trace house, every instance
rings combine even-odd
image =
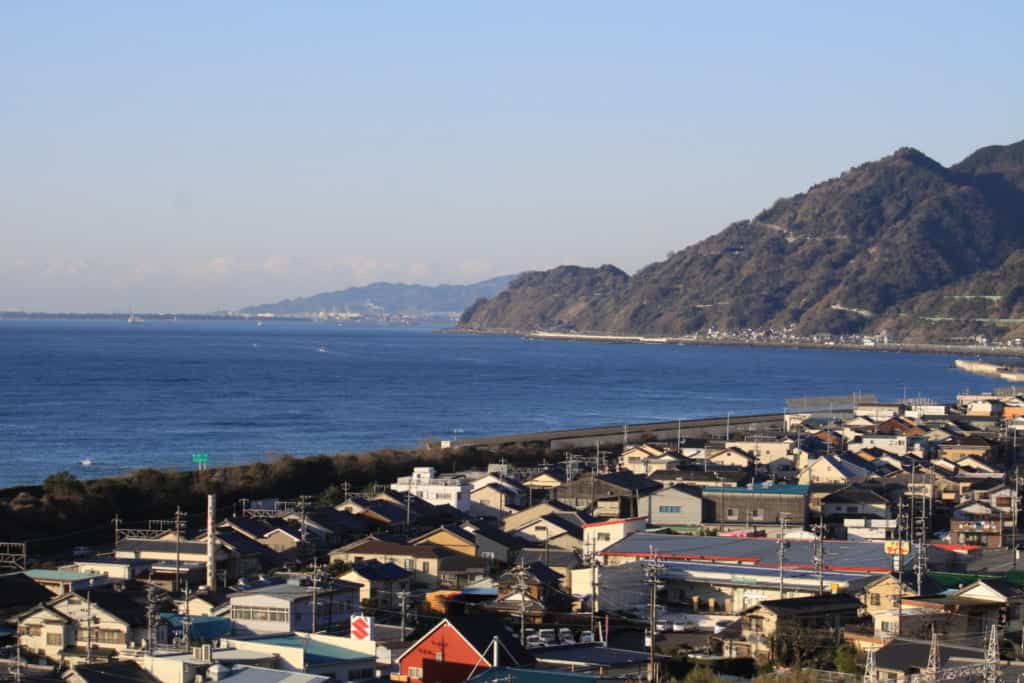
[[[997,625],[1006,632],[1019,634],[1024,623],[1024,588],[1008,582],[1004,579],[984,578],[961,588],[950,595],[939,595],[913,600],[913,604],[917,605],[941,607],[947,614],[955,615],[956,625],[963,632],[980,635],[987,634],[993,625]]]
[[[51,661],[78,661],[86,658],[87,646],[91,643],[94,648],[92,654],[96,659],[110,659],[127,650],[139,648],[148,638],[147,598],[146,591],[135,588],[120,590],[96,590],[83,594],[71,592],[31,609],[19,617],[19,644],[27,650]],[[166,626],[160,624],[156,638],[161,642],[166,641]]]
[[[560,588],[563,577],[541,562],[535,562],[523,566],[522,590],[520,586],[519,572],[512,570],[507,571],[498,578],[498,597],[491,607],[499,612],[518,613],[522,608],[525,601],[528,612],[542,618],[546,612],[570,612],[572,607],[573,598]]]
[[[606,474],[585,473],[579,477],[558,487],[556,494],[559,500],[579,510],[593,510],[593,514],[598,517],[616,517],[633,516],[637,515],[636,504],[637,496],[647,494],[660,488],[660,484],[646,477],[640,476],[628,471],[620,471]]]
[[[63,674],[62,678],[67,683],[109,683],[114,680],[123,683],[162,683],[159,679],[136,662],[128,660],[129,661],[112,661],[100,663],[79,663]]]
[[[554,513],[574,515],[579,526],[587,522],[594,521],[593,517],[559,501],[546,501],[531,506],[523,510],[507,515],[503,521],[503,529],[507,532],[514,532],[524,527],[530,523],[548,514]]]
[[[741,633],[751,655],[763,654],[770,651],[773,640],[799,628],[838,634],[842,626],[857,621],[861,604],[855,597],[840,594],[766,601],[741,612]]]
[[[432,505],[449,505],[462,512],[468,512],[470,508],[470,497],[471,485],[462,477],[457,475],[449,476],[438,476],[436,470],[432,467],[414,467],[411,475],[398,478],[391,488],[396,491],[403,493],[410,493]]]
[[[396,659],[402,680],[412,683],[462,683],[476,674],[492,666],[512,666],[519,667],[532,664],[535,660],[521,645],[517,636],[513,634],[499,617],[486,615],[451,617],[442,620],[416,641]]]
[[[645,444],[637,446],[632,446],[624,450],[619,459],[620,468],[637,475],[648,476],[654,472],[675,469],[682,462],[681,458],[665,450],[652,445]]]
[[[547,467],[522,481],[528,492],[527,506],[533,506],[535,501],[552,500],[556,494],[557,489],[568,480],[566,473],[560,466]]]
[[[350,513],[364,518],[374,525],[385,527],[401,526],[414,519],[411,508],[388,500],[378,500],[367,498],[363,496],[350,496],[347,500],[335,506],[336,510]]]
[[[54,595],[61,595],[74,591],[84,591],[93,588],[99,588],[114,583],[108,576],[102,574],[64,569],[55,570],[47,569],[30,569],[22,572],[26,576],[45,588]]]
[[[476,557],[478,548],[473,534],[457,526],[442,526],[409,541],[411,545],[430,545],[445,548],[453,552],[472,557]]]
[[[799,484],[823,484],[848,485],[865,481],[870,475],[868,470],[833,455],[825,455],[811,461],[799,474]]]
[[[526,497],[526,489],[515,482],[489,473],[480,479],[473,482],[470,497],[471,504],[469,512],[473,515],[500,519],[508,512],[520,509],[525,501]]]
[[[341,580],[360,586],[359,593],[360,604],[370,604],[376,607],[393,608],[400,605],[399,593],[410,591],[412,574],[392,562],[382,563],[376,560],[371,560],[354,565],[351,569],[340,576]]]
[[[234,594],[229,597],[231,621],[235,624],[234,633],[248,636],[296,631],[319,631],[348,622],[350,615],[358,608],[361,585],[344,581],[335,581],[316,587],[289,582]]]
[[[745,469],[715,467],[689,467],[653,473],[649,478],[665,487],[677,485],[685,485],[699,488],[706,486],[729,486],[733,487],[746,485],[752,478],[750,471]]]
[[[858,596],[862,602],[866,613],[870,615],[881,612],[887,612],[898,606],[900,595],[904,598],[918,595],[916,577],[907,571],[903,576],[902,585],[896,573],[888,573],[877,578],[867,584]],[[922,579],[922,587],[920,595],[933,595],[943,592],[943,586],[926,575]]]
[[[706,487],[702,490],[703,504],[703,523],[706,527],[733,528],[748,528],[780,525],[785,517],[789,526],[799,529],[805,525],[808,503],[809,487],[805,485],[791,484],[770,485],[766,484],[750,484],[744,487]]]
[[[382,563],[393,562],[407,571],[413,572],[413,583],[433,588],[438,585],[442,564],[454,554],[449,550],[430,545],[411,545],[381,540],[373,536],[369,536],[331,551],[328,556],[331,562],[342,562],[353,565],[374,559]]]
[[[581,558],[577,551],[552,548],[525,548],[521,553],[520,558],[524,565],[530,565],[538,561],[562,577],[563,583],[570,575],[571,571],[581,566]]]
[[[62,566],[61,569],[93,574],[100,574],[109,578],[116,583],[121,583],[134,580],[146,574],[152,565],[153,561],[141,560],[131,560],[105,557],[86,560],[78,560],[71,564]]]
[[[712,453],[707,457],[707,461],[711,464],[718,467],[723,467],[745,469],[752,468],[756,461],[753,455],[745,451],[735,447],[732,447]]]
[[[950,523],[950,540],[955,543],[966,545],[975,545],[990,548],[999,548],[1003,546],[1004,523],[1002,513],[988,505],[978,502],[969,502],[954,509]]]
[[[845,530],[845,521],[851,518],[886,520],[890,518],[889,500],[885,497],[873,490],[859,485],[854,485],[824,496],[821,501],[821,512],[823,519],[837,530]]]
[[[114,549],[114,558],[125,560],[149,560],[155,563],[179,561],[183,564],[201,565],[205,567],[207,556],[207,544],[203,541],[183,540],[176,542],[173,535],[156,539],[131,538],[120,540]],[[224,548],[221,544],[216,544],[215,561],[219,572],[223,572],[230,583],[248,573],[238,555]]]
[[[222,643],[239,651],[247,652],[251,658],[257,653],[273,656],[276,662],[275,667],[295,676],[296,683],[301,683],[300,674],[312,674],[325,677],[334,683],[351,683],[376,680],[376,646],[372,640],[364,640],[321,633],[280,633],[244,639],[222,639]],[[290,677],[279,683],[289,683],[294,679]],[[233,677],[229,676],[226,681],[231,681]]]
[[[477,550],[478,556],[484,559],[492,560],[501,564],[507,564],[513,561],[516,554],[529,543],[522,538],[506,532],[494,526],[484,523],[464,522],[461,528],[473,535]]]
[[[880,422],[895,417],[899,417],[903,415],[906,409],[905,405],[898,403],[885,404],[877,403],[866,403],[855,406],[853,412],[855,416],[862,417],[866,417],[876,422]]]
[[[45,603],[53,599],[53,593],[38,583],[23,574],[19,573],[0,574],[0,623],[10,622],[17,615],[41,603]]]
[[[290,522],[301,530],[304,525],[308,536],[317,546],[324,548],[335,547],[353,538],[363,536],[371,530],[371,524],[365,517],[343,510],[339,510],[332,508],[319,508],[300,512],[291,512],[283,516],[283,519]]]
[[[701,489],[684,485],[673,485],[648,494],[639,499],[639,513],[645,516],[652,526],[682,527],[691,529],[700,526],[702,521],[703,501]]]
[[[647,518],[642,516],[630,518],[607,520],[593,522],[583,525],[583,550],[588,553],[596,553],[628,536],[633,533],[645,530],[647,526]]]
[[[534,543],[543,543],[545,547],[552,547],[573,550],[581,550],[583,541],[582,521],[573,513],[549,513],[526,524],[514,533],[525,540]]]
[[[931,638],[914,639],[899,637],[886,643],[875,652],[876,680],[894,683],[905,683],[912,680],[917,680],[924,675],[929,664],[931,648]],[[941,643],[938,649],[938,666],[946,671],[955,666],[962,666],[969,663],[979,665],[985,661],[985,650],[980,647],[966,647],[961,641],[952,643]],[[965,676],[963,680],[970,680]]]
[[[984,460],[988,458],[992,451],[992,444],[986,439],[980,436],[972,435],[959,435],[946,442],[939,444],[937,448],[938,456],[951,462],[958,463],[961,459],[971,456]]]

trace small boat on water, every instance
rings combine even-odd
[[[93,464],[91,459],[89,458],[84,458],[80,460],[80,465],[87,467],[91,466]]]
[[[328,349],[326,346],[322,345],[318,347],[317,351],[320,353],[328,353]]]

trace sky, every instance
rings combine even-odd
[[[562,264],[614,264],[630,272],[860,163],[910,145],[949,165],[981,146],[1024,139],[1024,3],[1018,2],[575,2],[167,2],[0,2],[0,310],[205,312],[239,307],[381,280],[424,283],[462,282]]]

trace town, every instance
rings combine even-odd
[[[179,509],[140,525],[115,520],[110,544],[66,547],[60,556],[33,557],[31,543],[0,543],[0,641],[5,679],[86,683],[306,683],[390,680],[399,683],[649,681],[681,680],[690,676],[779,679],[796,671],[822,681],[1002,680],[1024,674],[1024,569],[1018,571],[1020,482],[1018,436],[1024,437],[1024,394],[1010,387],[987,394],[962,394],[950,405],[922,398],[886,403],[861,395],[793,400],[779,419],[729,419],[697,436],[690,431],[624,432],[617,444],[561,438],[562,456],[530,463],[496,457],[484,468],[443,473],[440,466],[414,466],[406,475],[359,490],[346,481],[329,482],[337,497],[243,500],[223,508],[210,493],[204,523],[196,523]],[[454,440],[440,446],[454,452],[463,445]]]

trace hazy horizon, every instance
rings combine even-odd
[[[172,6],[10,2],[0,8],[0,112],[0,234],[0,310],[63,312],[151,311],[188,313],[227,310],[380,281],[461,284],[564,264],[613,264],[630,272],[856,165],[912,145],[947,166],[980,147],[1024,139],[1021,80],[1024,54],[1019,35],[1024,5],[1008,2],[971,6],[931,2],[823,7],[793,3],[698,6],[657,2],[636,6],[587,2],[507,6],[331,4],[183,3]]]

